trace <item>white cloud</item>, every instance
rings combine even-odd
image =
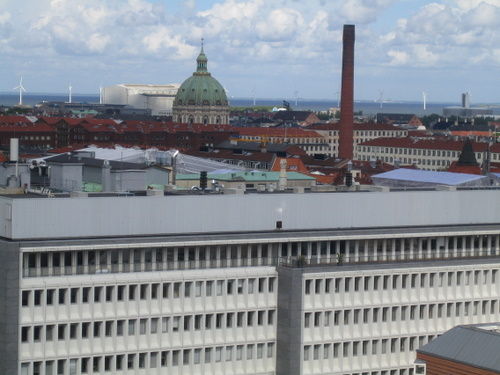
[[[339,69],[343,23],[356,23],[356,60],[358,73],[368,69],[422,69],[461,66],[483,66],[500,62],[500,36],[497,25],[500,15],[500,0],[426,0],[424,4],[412,0],[404,3],[414,10],[400,13],[400,0],[218,0],[201,11],[198,6],[203,1],[187,0],[175,8],[172,2],[151,0],[23,0],[23,9],[19,10],[18,0],[0,0],[0,26],[0,58],[30,59],[57,75],[56,67],[82,64],[87,67],[106,70],[113,78],[120,65],[123,76],[139,71],[145,77],[152,63],[162,67],[166,80],[179,80],[184,77],[168,76],[176,69],[184,74],[193,68],[201,37],[205,37],[209,66],[215,76],[252,77],[260,76],[265,72],[272,76],[281,76],[282,71],[301,77],[331,73]]]
[[[0,25],[4,25],[8,23],[8,22],[11,18],[11,14],[9,12],[5,11],[4,12],[0,12]]]
[[[185,43],[179,35],[172,35],[171,31],[165,27],[158,27],[157,29],[144,37],[143,42],[147,50],[154,53],[158,53],[164,51],[168,52],[167,58],[168,57],[175,59],[185,59],[192,58],[196,51],[196,48]]]
[[[395,29],[380,37],[379,42],[386,48],[387,63],[391,65],[422,67],[441,67],[454,66],[458,63],[462,66],[481,64],[493,57],[493,50],[500,42],[500,34],[497,30],[496,24],[500,18],[500,1],[459,1],[444,3],[431,3],[424,6],[408,18],[398,21]]]
[[[259,37],[264,40],[270,41],[291,40],[300,30],[304,23],[302,15],[296,10],[287,8],[283,9],[278,9],[272,10],[264,20],[257,23],[256,30]]]

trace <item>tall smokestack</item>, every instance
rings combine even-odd
[[[343,32],[343,45],[342,68],[341,106],[340,111],[341,110],[339,140],[339,158],[353,160],[353,97],[354,75],[354,55],[355,33],[355,25],[344,25]]]

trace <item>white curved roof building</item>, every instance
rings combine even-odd
[[[167,116],[171,115],[173,102],[179,88],[180,84],[167,84],[163,85],[147,84],[119,84],[103,88],[102,93],[102,100],[103,104],[128,105],[134,108],[143,109],[150,109],[152,115],[159,116]]]

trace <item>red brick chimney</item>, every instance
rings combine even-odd
[[[354,55],[355,33],[355,25],[344,25],[343,32],[343,45],[342,68],[341,106],[340,111],[341,110],[339,140],[339,158],[353,160],[353,97],[354,75]]]

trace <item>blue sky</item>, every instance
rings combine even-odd
[[[500,0],[251,0],[21,0],[0,0],[0,91],[11,91],[23,74],[25,88],[30,92],[65,92],[70,83],[76,93],[97,93],[99,87],[119,83],[180,83],[193,72],[201,38],[206,38],[205,50],[209,60],[209,70],[229,91],[231,96],[242,97],[290,98],[298,91],[298,97],[335,99],[340,86],[341,32],[343,23],[355,23],[357,36],[356,44],[355,93],[357,99],[378,99],[382,92],[385,99],[420,100],[425,90],[429,101],[458,101],[461,92],[470,91],[473,102],[500,102],[499,80],[500,74]]]

